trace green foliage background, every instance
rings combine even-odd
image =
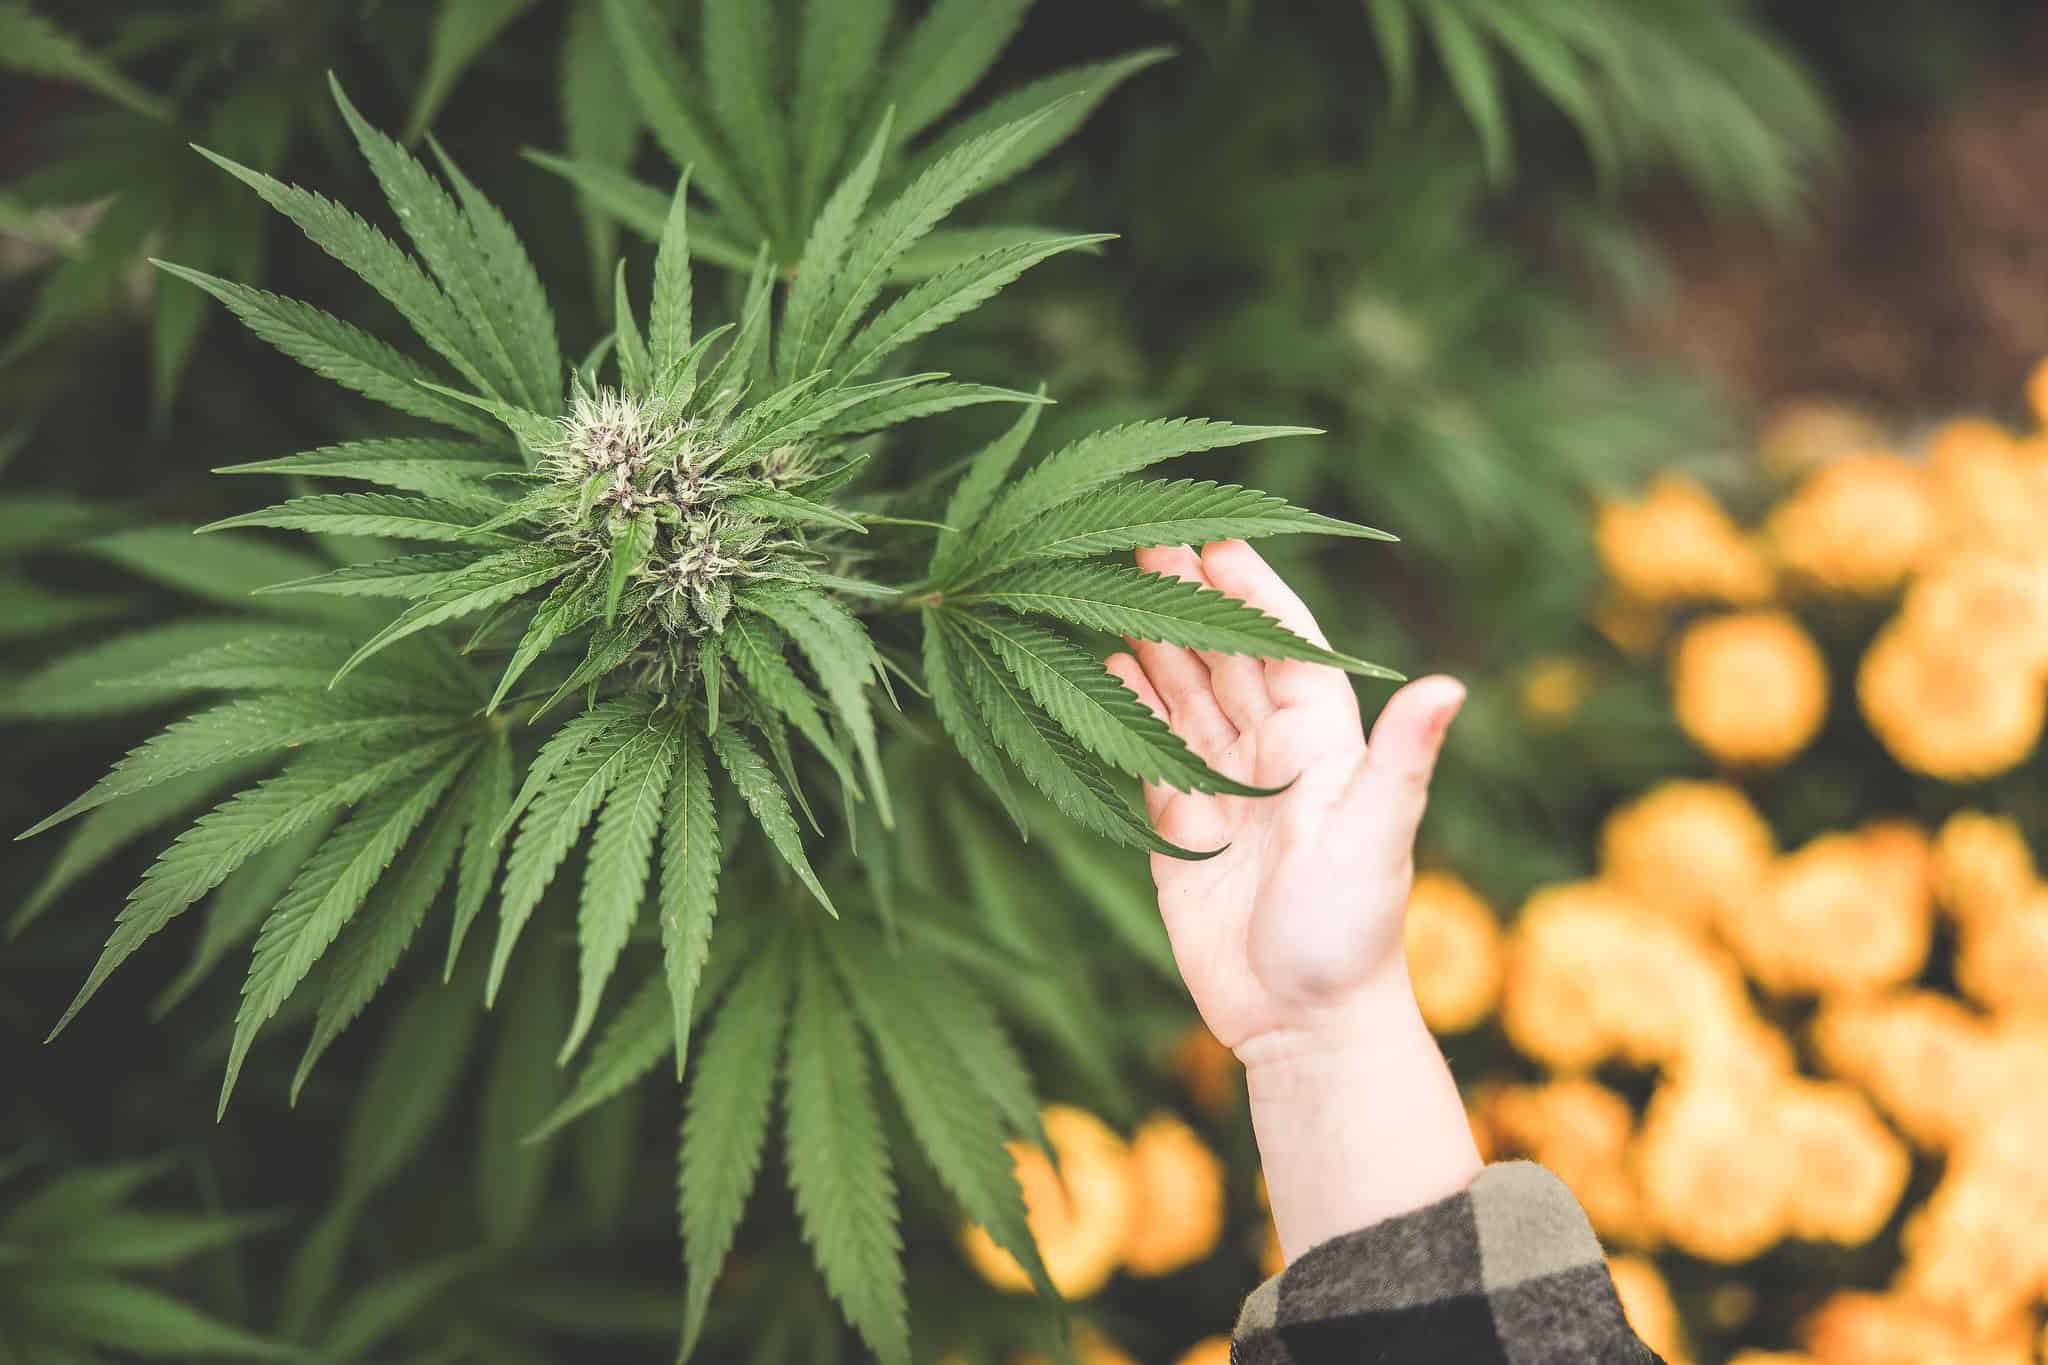
[[[1048,395],[1027,458],[1115,424],[1207,412],[1328,434],[1196,455],[1176,474],[1252,486],[1401,535],[1399,547],[1305,537],[1273,546],[1342,649],[1405,669],[1454,669],[1479,684],[1425,837],[1502,897],[1575,868],[1573,828],[1638,774],[1683,764],[1651,698],[1602,693],[1572,755],[1538,752],[1512,722],[1504,669],[1581,631],[1593,575],[1582,516],[1591,493],[1716,447],[1727,421],[1697,385],[1625,358],[1591,300],[1654,294],[1659,265],[1620,207],[1652,185],[1705,212],[1794,230],[1835,139],[1827,87],[1857,98],[1888,65],[1810,14],[1792,31],[1735,0],[1369,0],[762,5],[766,45],[792,75],[760,119],[721,99],[715,121],[726,172],[677,130],[674,52],[728,53],[730,8],[681,0],[215,0],[183,7],[0,5],[0,61],[15,129],[2,161],[0,707],[10,754],[0,813],[26,829],[180,711],[194,687],[162,666],[309,620],[302,600],[252,590],[376,552],[344,525],[308,544],[259,531],[193,540],[186,530],[310,490],[294,472],[216,479],[209,470],[390,432],[380,415],[237,330],[195,290],[146,269],[151,256],[367,319],[353,281],[186,143],[367,211],[379,198],[326,85],[331,70],[373,122],[415,142],[428,129],[517,226],[545,279],[571,359],[614,323],[613,260],[646,280],[681,162],[692,163],[700,296],[736,314],[759,242],[771,267],[796,264],[814,211],[859,155],[857,108],[893,107],[895,136],[943,150],[1063,94],[1033,156],[941,230],[924,270],[1029,235],[1119,234],[1052,261],[916,351],[919,368]],[[214,1079],[233,1042],[238,959],[321,831],[263,852],[118,974],[61,1039],[39,1046],[96,958],[120,901],[176,826],[246,770],[167,782],[131,799],[128,816],[5,852],[10,934],[0,964],[0,1256],[0,1362],[219,1356],[357,1362],[666,1359],[728,1236],[738,1248],[708,1305],[702,1359],[833,1360],[963,1350],[971,1360],[1058,1338],[1056,1313],[985,1289],[953,1248],[961,1208],[1018,1223],[1000,1138],[1033,1130],[1040,1097],[1131,1117],[1160,1094],[1152,1057],[1191,1017],[1150,904],[1142,857],[1103,842],[1024,791],[1030,845],[921,707],[878,710],[893,830],[863,812],[808,843],[834,922],[754,839],[727,864],[704,999],[725,993],[682,1095],[655,931],[635,931],[582,1056],[556,1064],[578,1010],[573,886],[551,900],[487,1013],[481,953],[415,952],[301,1086],[284,1047],[255,1048],[233,1107],[216,1123]],[[1213,1260],[1111,1306],[1122,1342],[1159,1361],[1227,1325],[1256,1274],[1248,1248],[1228,1244]],[[963,458],[1002,436],[1014,413],[967,406],[907,428],[889,449],[890,493],[934,516]],[[1928,60],[1996,34],[1994,13],[1957,7]],[[876,73],[834,77],[819,52],[886,42]],[[317,990],[284,999],[274,1031],[316,1029]],[[758,168],[776,156],[791,174],[768,196]],[[1248,1133],[1214,1137],[1245,1168]]]

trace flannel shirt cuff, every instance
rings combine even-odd
[[[1542,1166],[1511,1161],[1487,1167],[1465,1191],[1429,1206],[1317,1245],[1248,1297],[1234,1333],[1232,1365],[1352,1365],[1364,1362],[1418,1365],[1662,1365],[1628,1326],[1596,1237],[1582,1209],[1565,1185]]]

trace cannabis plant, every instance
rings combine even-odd
[[[637,114],[677,166],[692,167],[694,183],[710,203],[691,229],[690,249],[704,259],[744,269],[761,241],[776,264],[795,267],[809,227],[823,210],[827,194],[861,156],[864,134],[873,129],[888,159],[887,184],[908,184],[978,137],[1035,115],[982,170],[970,192],[982,192],[1025,171],[1071,134],[1119,83],[1170,54],[1157,46],[1056,72],[1009,93],[967,118],[938,126],[986,74],[1029,12],[1034,0],[938,0],[913,22],[902,22],[895,0],[811,6],[793,44],[778,42],[773,8],[747,0],[711,0],[700,7],[697,52],[685,51],[658,8],[640,0],[591,0],[604,6],[611,46]],[[530,152],[536,162],[570,179],[600,208],[652,240],[662,233],[668,195],[626,174],[621,155],[576,155],[577,128],[587,119],[568,119],[572,157]],[[889,270],[898,279],[923,278],[998,246],[1041,239],[1040,229],[983,226],[934,228],[893,259]]]
[[[1479,135],[1485,167],[1496,179],[1508,173],[1513,153],[1510,89],[1501,66],[1517,66],[1530,85],[1573,124],[1600,172],[1610,175],[1661,163],[1672,165],[1708,196],[1746,209],[1786,217],[1803,208],[1811,164],[1831,143],[1831,118],[1817,87],[1778,39],[1734,0],[1560,0],[1533,7],[1484,0],[1364,0],[1396,108],[1411,104],[1422,49],[1433,49],[1453,93]]]
[[[136,1278],[141,1272],[158,1272],[243,1240],[272,1220],[257,1217],[174,1213],[132,1207],[133,1196],[164,1172],[162,1163],[68,1169],[33,1184],[23,1172],[34,1165],[24,1154],[0,1159],[0,1361],[12,1363],[88,1361],[109,1350],[142,1360],[193,1359],[289,1360],[290,1349],[254,1335]]]
[[[204,813],[147,871],[58,1030],[140,946],[252,859],[317,829],[256,935],[219,1101],[224,1109],[257,1035],[320,967],[321,996],[295,1086],[376,994],[448,885],[447,973],[488,903],[498,910],[482,991],[491,1002],[567,859],[583,853],[575,910],[579,991],[560,1056],[579,1050],[651,898],[663,965],[606,1029],[563,1122],[673,1051],[681,1075],[695,1016],[716,998],[682,1133],[681,1206],[690,1279],[683,1336],[694,1341],[757,1168],[778,1073],[785,1083],[790,1176],[806,1237],[847,1317],[885,1360],[908,1358],[891,1161],[867,1071],[871,1047],[913,1134],[950,1193],[1047,1287],[999,1140],[1037,1127],[1030,1079],[994,1012],[914,940],[897,949],[871,914],[831,926],[788,905],[743,849],[760,839],[828,917],[840,902],[814,868],[796,812],[824,834],[805,783],[823,776],[845,809],[826,845],[837,859],[863,808],[889,824],[875,697],[895,677],[931,698],[939,723],[984,780],[1007,796],[1013,771],[1083,826],[1127,846],[1199,858],[1156,837],[1118,788],[1120,775],[1213,793],[1263,794],[1208,768],[1061,626],[1384,673],[1299,637],[1251,606],[1192,584],[1101,560],[1138,546],[1302,532],[1381,536],[1236,485],[1136,477],[1162,460],[1306,431],[1162,419],[1095,432],[1024,466],[1042,396],[902,367],[902,352],[1048,258],[1103,240],[1071,234],[995,244],[897,293],[888,284],[906,254],[1066,107],[1058,103],[965,137],[894,195],[871,204],[890,139],[888,113],[816,217],[787,276],[756,250],[731,322],[700,329],[693,286],[691,176],[671,193],[644,308],[619,265],[613,330],[573,368],[565,364],[540,278],[508,221],[436,145],[442,180],[360,116],[336,86],[336,101],[414,250],[332,201],[207,152],[367,284],[406,320],[431,362],[315,307],[169,262],[162,269],[218,298],[264,339],[335,382],[440,431],[362,440],[229,468],[376,488],[306,495],[201,529],[268,528],[430,545],[278,583],[265,592],[409,604],[358,632],[343,617],[280,624],[197,649],[134,680],[228,693],[138,747],[30,834],[227,764],[275,768]],[[1022,405],[1008,431],[969,457],[933,521],[888,477],[882,435],[910,419],[990,402]],[[741,950],[706,968],[722,882],[745,889]]]

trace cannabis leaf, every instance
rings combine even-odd
[[[946,527],[928,560],[927,581],[911,598],[925,616],[924,661],[938,719],[971,765],[1021,823],[998,753],[1068,816],[1113,842],[1185,858],[1203,854],[1162,842],[1116,791],[1112,770],[1190,790],[1260,793],[1207,770],[1162,723],[1142,710],[1091,653],[1024,617],[1044,616],[1092,630],[1228,653],[1316,661],[1368,677],[1397,678],[1392,671],[1315,645],[1255,609],[1208,589],[1119,566],[1076,562],[1101,553],[1147,545],[1313,531],[1388,540],[1386,533],[1312,514],[1255,490],[1205,483],[1123,479],[1155,463],[1192,452],[1314,432],[1188,420],[1137,423],[1080,438],[1046,457],[1020,478],[1012,477],[1036,422],[1028,408],[1008,432],[975,454],[947,504]]]
[[[264,1218],[163,1212],[132,1208],[132,1198],[165,1171],[161,1163],[73,1168],[50,1178],[38,1188],[25,1188],[22,1175],[0,1176],[15,1187],[0,1214],[0,1240],[7,1248],[8,1274],[0,1279],[0,1320],[6,1321],[6,1346],[19,1360],[95,1359],[102,1350],[149,1361],[193,1358],[286,1361],[298,1358],[291,1348],[235,1326],[166,1291],[138,1281],[137,1272],[169,1270],[185,1260],[243,1240],[272,1221]],[[27,1162],[7,1161],[4,1169],[11,1173]]]

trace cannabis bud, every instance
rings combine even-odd
[[[749,470],[731,456],[733,433],[697,420],[667,421],[649,404],[610,388],[586,389],[579,377],[569,412],[560,419],[560,439],[538,451],[538,469],[575,500],[560,507],[550,539],[588,560],[585,577],[625,584],[636,610],[648,616],[649,666],[654,687],[667,691],[694,655],[688,644],[693,636],[722,632],[733,608],[735,590],[755,581],[802,582],[804,565],[823,561],[807,551],[800,529],[750,512],[747,497],[780,492],[812,466],[803,449],[784,444],[764,453]]]

